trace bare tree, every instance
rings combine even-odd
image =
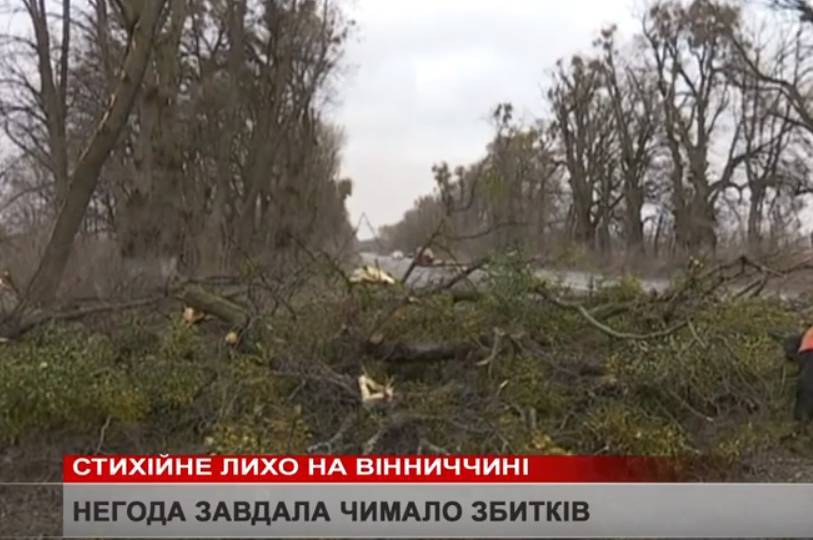
[[[624,231],[628,253],[644,253],[644,226],[642,212],[647,192],[646,180],[653,158],[657,141],[659,117],[657,113],[657,101],[656,88],[645,69],[635,66],[630,62],[619,64],[615,41],[615,26],[602,31],[599,43],[603,53],[603,66],[606,76],[606,83],[613,113],[613,123],[619,147],[619,166],[623,184]]]
[[[747,156],[736,151],[741,127],[733,125],[726,158],[716,174],[709,170],[711,150],[722,130],[720,124],[725,114],[730,111],[731,89],[727,75],[732,56],[729,38],[739,26],[740,14],[737,8],[709,0],[695,0],[687,6],[669,1],[655,4],[644,17],[643,31],[658,80],[658,88],[664,121],[664,136],[672,162],[671,185],[677,244],[691,254],[706,249],[716,250],[716,204],[720,196],[731,187],[734,173]]]
[[[156,33],[151,60],[146,71],[141,91],[138,95],[132,128],[128,135],[133,159],[127,160],[129,176],[126,188],[117,199],[118,235],[122,253],[129,267],[158,267],[162,279],[177,266],[177,258],[181,251],[181,235],[183,219],[184,159],[185,144],[184,117],[189,112],[181,103],[182,66],[181,41],[188,16],[189,4],[186,0],[170,0],[169,12],[164,28]]]
[[[152,41],[163,11],[165,0],[143,0],[137,13],[133,14],[133,30],[129,38],[128,51],[122,67],[120,77],[105,114],[101,119],[95,132],[80,155],[69,179],[69,185],[40,263],[26,290],[21,306],[47,302],[54,296],[71,252],[72,242],[81,225],[84,214],[97,183],[103,166],[127,121],[138,92],[152,47]]]
[[[515,248],[527,249],[537,253],[548,249],[552,226],[558,219],[558,210],[561,203],[561,170],[555,154],[555,142],[548,127],[539,122],[527,128],[513,119],[513,108],[510,103],[500,103],[492,112],[495,133],[487,147],[485,157],[466,167],[460,166],[452,171],[446,162],[432,166],[432,170],[438,190],[431,196],[420,198],[397,224],[382,227],[379,233],[388,249],[415,250],[433,236],[444,250],[472,258],[479,258],[487,254]]]
[[[798,145],[800,135],[791,119],[791,104],[776,90],[745,69],[739,79],[741,102],[739,109],[745,152],[748,156],[744,167],[749,200],[747,224],[747,241],[750,249],[757,251],[761,250],[763,239],[763,224],[770,195],[793,190],[800,180],[794,177],[794,150]],[[763,48],[754,48],[755,60],[760,62]],[[777,62],[775,69],[782,70],[781,62]]]
[[[5,52],[2,83],[3,96],[0,100],[0,113],[4,118],[3,127],[6,134],[17,147],[36,162],[46,167],[53,177],[53,208],[57,209],[63,200],[69,183],[69,160],[66,130],[68,113],[69,59],[72,21],[71,16],[72,12],[70,0],[61,0],[60,32],[53,35],[49,19],[54,16],[45,0],[22,0],[22,8],[31,24],[32,34],[30,38],[25,35],[6,35],[1,38]],[[27,68],[27,62],[33,58],[27,53],[32,50],[37,71],[34,78]],[[55,39],[58,43],[58,55],[54,66],[53,52]]]
[[[271,1],[260,3],[218,0],[198,0],[176,4],[156,41],[154,60],[150,63],[135,114],[116,153],[115,170],[108,171],[104,207],[112,206],[117,236],[128,265],[160,268],[161,262],[176,259],[184,274],[229,271],[245,258],[282,260],[280,249],[293,246],[292,241],[324,239],[327,243],[350,233],[342,203],[351,185],[338,179],[341,134],[321,118],[321,106],[330,94],[329,82],[337,67],[348,25],[332,1],[316,2]],[[332,234],[325,234],[324,223],[332,220]]]
[[[557,133],[571,191],[572,237],[579,243],[593,248],[597,240],[603,253],[609,250],[610,223],[613,212],[621,199],[617,191],[617,171],[616,134],[614,127],[614,115],[606,89],[603,71],[599,61],[575,56],[567,67],[560,61],[549,96],[555,116],[554,128]]]
[[[318,123],[317,104],[321,92],[334,72],[341,54],[341,46],[349,30],[333,2],[303,2],[277,0],[267,2],[262,22],[265,38],[258,34],[256,44],[248,48],[251,70],[257,74],[254,84],[248,86],[255,110],[247,140],[247,145],[241,177],[241,197],[237,238],[244,251],[250,252],[252,243],[273,237],[276,245],[281,248],[289,239],[291,215],[288,211],[288,202],[292,196],[301,194],[300,187],[308,152],[312,151],[317,140]]]
[[[752,75],[765,84],[779,91],[789,103],[794,115],[792,120],[808,132],[813,133],[813,114],[805,88],[809,83],[813,66],[809,62],[810,37],[809,33],[813,28],[813,19],[808,16],[810,7],[806,0],[777,0],[773,4],[782,9],[791,9],[799,11],[802,24],[795,29],[785,26],[780,34],[784,36],[779,42],[774,44],[776,55],[770,58],[768,66],[759,56],[761,51],[754,49],[745,38],[730,31],[729,38],[738,54],[738,59]]]

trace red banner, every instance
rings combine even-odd
[[[688,462],[662,457],[598,456],[501,456],[467,455],[441,456],[344,456],[298,455],[285,456],[259,455],[231,456],[211,455],[88,456],[70,455],[63,459],[63,479],[65,483],[485,483],[597,483],[676,482],[695,480],[690,474],[693,469]]]

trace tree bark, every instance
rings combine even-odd
[[[49,302],[55,296],[70,255],[74,238],[80,227],[88,204],[96,187],[101,170],[129,117],[143,77],[152,46],[153,37],[166,0],[145,0],[141,15],[135,27],[120,79],[107,111],[102,118],[87,147],[81,155],[73,172],[68,190],[57,217],[40,263],[28,286],[20,308]]]
[[[644,227],[642,217],[643,202],[644,198],[642,190],[628,183],[625,187],[625,203],[626,246],[629,254],[645,255],[644,234]]]
[[[137,150],[140,154],[136,160],[133,194],[121,205],[120,227],[117,231],[123,257],[135,261],[166,260],[181,254],[184,209],[180,202],[183,176],[183,140],[178,128],[180,124],[176,101],[180,76],[178,64],[182,29],[187,18],[186,0],[170,0],[170,15],[163,31],[152,47],[152,60],[141,84],[141,90],[137,103],[139,132]]]
[[[750,253],[760,253],[762,245],[762,212],[764,197],[765,197],[764,190],[752,184],[751,188],[747,226],[747,242]]]
[[[250,316],[247,310],[238,304],[228,299],[209,292],[198,286],[188,286],[178,294],[178,298],[190,306],[202,312],[211,314],[226,322],[235,328],[244,328],[250,321]]]

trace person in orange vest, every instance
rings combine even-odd
[[[794,419],[805,423],[813,420],[813,326],[805,332],[786,338],[784,346],[786,358],[790,361],[798,363],[800,368],[797,385],[796,400],[794,408]]]

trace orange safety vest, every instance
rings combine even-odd
[[[813,350],[813,327],[812,327],[806,331],[802,338],[800,347],[798,352],[800,353],[809,351]]]

